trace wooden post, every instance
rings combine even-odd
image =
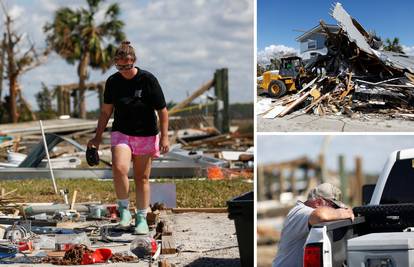
[[[362,187],[364,183],[364,180],[362,168],[362,158],[358,156],[355,159],[355,182],[356,180],[355,186],[357,187],[352,190],[355,192],[354,205],[362,205]]]
[[[348,185],[347,184],[347,180],[345,170],[345,159],[344,155],[339,155],[339,169],[340,183],[340,187],[343,197],[343,202],[348,205],[349,205],[349,201],[347,189]]]
[[[228,71],[227,67],[222,69],[216,70],[214,77],[214,81],[216,101],[215,108],[214,125],[220,132],[224,133],[228,133],[230,128],[229,123],[229,107],[228,84]]]
[[[285,183],[285,179],[283,171],[283,169],[280,170],[279,183],[279,201],[280,199],[280,194],[286,191]]]
[[[6,33],[3,33],[3,39],[1,45],[0,54],[1,52],[0,59],[0,102],[1,100],[3,88],[4,67],[6,51],[5,52],[6,46]]]
[[[57,107],[58,115],[63,115],[64,113],[64,108],[63,104],[64,99],[63,92],[61,86],[58,86],[56,89],[57,103]]]
[[[68,114],[68,98],[66,90],[63,90],[63,87],[62,89],[62,101],[63,115]]]
[[[294,197],[295,196],[297,195],[296,183],[295,170],[296,169],[292,168],[290,170],[290,177],[291,191]]]
[[[310,181],[309,174],[309,169],[307,165],[303,170],[304,172],[304,176],[303,178],[306,183],[306,188],[308,188],[309,182]]]
[[[263,165],[259,165],[258,168],[258,182],[257,186],[258,194],[258,201],[265,200],[265,176],[264,167]]]
[[[319,181],[317,182],[322,183],[326,180],[326,175],[327,175],[326,171],[325,158],[323,154],[320,154],[319,157],[319,170],[318,175]]]
[[[71,104],[70,91],[66,90],[65,92],[66,98],[66,110],[65,114],[70,115],[71,115]]]
[[[73,116],[77,118],[80,118],[79,101],[79,91],[80,91],[77,87],[77,89],[70,90],[72,91],[71,94],[73,93]]]

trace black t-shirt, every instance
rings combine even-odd
[[[110,76],[106,82],[104,96],[104,103],[114,105],[114,121],[112,127],[112,131],[119,131],[125,134],[133,136],[152,136],[158,134],[157,120],[155,110],[163,109],[166,105],[162,90],[156,78],[149,72],[138,68],[138,73],[131,79],[126,79],[118,72]]]

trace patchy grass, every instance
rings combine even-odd
[[[243,193],[253,190],[253,184],[249,183],[244,180],[223,180],[219,181],[201,180],[165,180],[158,181],[161,183],[176,183],[177,193],[177,207],[193,208],[226,207],[226,201]],[[112,181],[101,181],[94,179],[57,179],[56,181],[59,189],[66,188],[69,190],[69,201],[74,190],[78,190],[77,198],[77,202],[98,201],[105,203],[114,203],[116,199]],[[16,189],[18,190],[10,195],[21,197],[27,202],[63,202],[63,198],[59,195],[55,195],[51,179],[33,179],[18,181],[14,180],[0,181],[0,187],[5,189],[6,192]],[[134,192],[135,184],[130,180],[130,196],[131,202],[134,202],[135,195]]]

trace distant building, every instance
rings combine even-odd
[[[295,39],[300,43],[300,56],[305,60],[309,59],[318,55],[327,55],[327,49],[325,44],[326,38],[326,34],[320,25],[319,25],[304,33]],[[339,26],[335,25],[329,25],[328,23],[327,27],[331,32],[336,33],[340,30]]]

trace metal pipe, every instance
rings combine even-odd
[[[48,162],[50,174],[52,179],[54,190],[56,195],[58,192],[57,188],[53,171],[52,166],[50,159],[50,158],[47,145],[45,136],[42,122],[43,121],[39,120],[40,127],[45,150]]]

